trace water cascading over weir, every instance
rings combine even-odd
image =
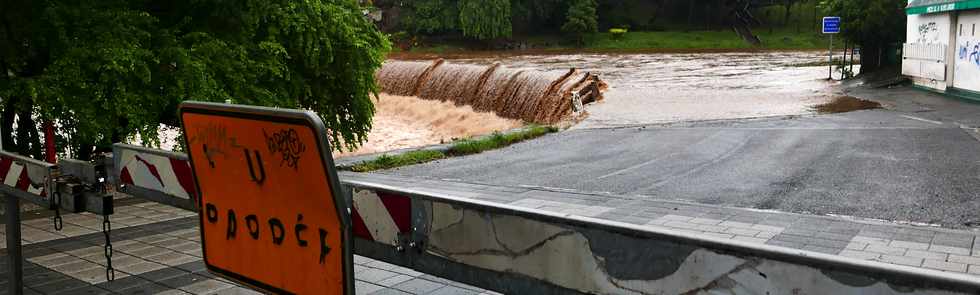
[[[433,61],[388,61],[376,73],[376,78],[383,92],[395,95],[414,96],[428,100],[451,101],[458,105],[468,105],[479,112],[493,112],[503,117],[537,123],[552,124],[571,118],[583,105],[603,99],[602,92],[607,88],[597,75],[586,73],[582,74],[573,68],[564,74],[529,70],[511,69],[503,67],[498,63],[488,66],[456,64],[450,64],[439,58]]]

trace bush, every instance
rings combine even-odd
[[[614,39],[622,39],[628,31],[627,29],[623,28],[613,28],[609,30],[609,32]]]

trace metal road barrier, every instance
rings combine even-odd
[[[20,201],[23,200],[34,203],[45,208],[50,208],[54,206],[52,199],[48,196],[54,175],[55,165],[10,153],[0,151],[0,176],[3,182],[0,189],[5,198],[5,228],[8,263],[8,294],[23,294],[23,258],[21,248],[20,213]]]
[[[106,169],[104,164],[97,161],[93,163],[74,160],[65,160],[57,165],[0,150],[0,175],[3,183],[0,187],[0,194],[6,198],[4,211],[7,248],[8,266],[7,294],[23,294],[23,258],[21,248],[21,234],[20,201],[30,202],[45,209],[54,210],[53,227],[60,231],[63,224],[60,214],[62,210],[69,212],[90,212],[104,216],[103,231],[105,235],[106,275],[109,280],[114,280],[114,271],[111,264],[112,249],[109,237],[111,226],[108,218],[113,212],[113,200],[110,194],[105,190],[103,173]]]
[[[117,184],[118,191],[131,195],[191,211],[197,211],[196,189],[189,161],[186,154],[166,151],[125,144],[114,144],[113,149],[114,168],[111,174],[112,182]]]
[[[470,285],[510,294],[686,294],[708,293],[763,294],[980,294],[980,280],[973,276],[853,259],[818,253],[648,228],[635,225],[524,208],[452,196],[417,192],[410,189],[362,181],[342,181],[351,207],[354,253]],[[132,146],[115,145],[113,159],[110,182],[132,196],[196,211],[194,185],[182,177],[186,155]],[[0,152],[0,173],[6,186],[0,186],[2,193],[44,202],[61,170],[56,166]],[[9,235],[19,233],[11,228],[13,214],[8,214],[8,254],[20,250]]]

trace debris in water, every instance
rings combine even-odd
[[[850,96],[840,96],[827,103],[814,106],[814,110],[821,114],[842,113],[860,110],[877,109],[882,107],[880,103],[861,99]]]
[[[376,75],[383,92],[396,95],[415,96],[428,100],[435,100],[470,106],[475,110],[481,112],[493,112],[503,117],[537,123],[552,124],[568,119],[574,113],[573,106],[576,99],[585,104],[602,100],[607,86],[598,76],[588,73],[580,74],[574,68],[563,74],[528,70],[509,69],[497,64],[487,66],[448,64],[441,59],[430,62],[406,61],[387,61]]]

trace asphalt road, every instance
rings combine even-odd
[[[954,122],[928,120],[913,113],[883,110],[777,119],[743,120],[605,129],[572,130],[478,155],[451,159],[384,172],[418,177],[492,184],[535,186],[685,200],[703,203],[814,214],[834,214],[899,221],[922,222],[956,228],[980,226],[980,143],[972,130]]]

